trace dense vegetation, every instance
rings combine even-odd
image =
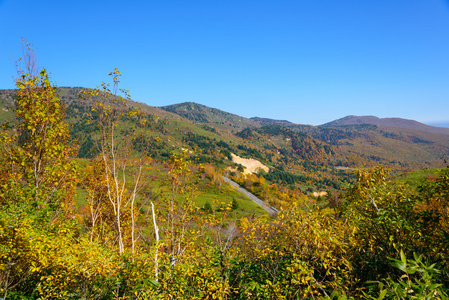
[[[80,97],[88,106],[64,106],[45,69],[38,74],[27,69],[18,80],[14,104],[15,124],[3,124],[1,132],[0,176],[0,291],[5,299],[358,299],[447,299],[449,287],[449,168],[436,170],[409,183],[403,178],[392,178],[384,167],[358,170],[354,182],[345,189],[332,179],[340,176],[337,170],[327,173],[322,158],[331,155],[333,148],[305,135],[276,125],[247,131],[249,138],[254,139],[269,135],[285,144],[283,157],[277,146],[266,152],[256,147],[258,142],[238,145],[214,138],[215,132],[208,128],[174,128],[132,105],[125,90],[118,89],[120,74],[117,70],[111,73],[112,85],[104,84],[95,90],[79,89]],[[218,164],[233,166],[229,159],[230,150],[257,158],[277,166],[267,174],[247,175],[234,171],[234,179],[281,211],[275,219],[249,205],[228,185],[223,182]],[[296,185],[317,182],[339,191],[320,200],[305,195]],[[181,132],[184,149],[173,147],[169,134]],[[69,118],[79,119],[70,130]],[[289,171],[308,170],[307,175]],[[304,152],[304,144],[314,150]],[[208,164],[207,159],[220,160]],[[193,130],[203,130],[203,136]],[[205,192],[214,194],[210,199]]]

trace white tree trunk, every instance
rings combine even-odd
[[[156,222],[154,206],[153,202],[151,202],[152,210],[152,214],[154,227],[156,240],[156,246],[154,259],[155,267],[155,280],[158,281],[158,260],[159,242],[159,229]]]

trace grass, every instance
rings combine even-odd
[[[200,208],[205,206],[207,202],[211,205],[212,209],[215,213],[219,212],[220,208],[225,207],[231,204],[234,199],[237,203],[237,207],[232,211],[234,216],[238,219],[245,216],[254,215],[263,215],[267,214],[267,212],[250,200],[240,193],[234,190],[230,192],[221,194],[212,192],[204,192],[199,194],[195,201],[196,205]]]
[[[429,169],[425,168],[426,169],[422,169],[406,173],[403,173],[399,179],[399,182],[402,183],[407,184],[412,187],[415,188],[423,184],[426,179],[426,177],[433,175],[437,175],[440,169],[438,168]]]
[[[75,203],[78,208],[85,206],[88,204],[87,198],[88,194],[87,191],[81,188],[77,188],[75,198]]]
[[[4,107],[1,107],[0,110],[0,120],[2,121],[9,120],[13,120],[14,116],[14,112],[11,110]]]

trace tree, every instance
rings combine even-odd
[[[120,70],[116,69],[108,75],[113,77],[112,89],[110,83],[103,83],[95,89],[80,92],[80,97],[91,100],[92,105],[90,115],[91,119],[98,127],[101,135],[97,137],[96,144],[99,156],[103,163],[104,173],[103,183],[106,188],[106,193],[114,215],[119,253],[125,252],[126,238],[130,239],[131,249],[134,254],[137,239],[135,226],[136,222],[136,214],[135,203],[137,195],[142,186],[143,167],[148,159],[145,155],[145,150],[138,153],[133,152],[131,147],[133,140],[138,139],[142,140],[146,123],[141,111],[131,109],[128,105],[130,98],[128,91],[118,88],[120,75]],[[124,123],[128,124],[127,133],[122,130],[121,136],[117,137],[118,126]],[[130,236],[126,237],[124,232],[128,226],[122,222],[130,222],[131,228]]]
[[[377,280],[388,275],[399,278],[401,274],[388,263],[387,257],[398,257],[400,249],[407,256],[411,256],[415,252],[423,255],[434,263],[438,263],[446,267],[449,245],[447,241],[447,208],[442,201],[442,194],[434,194],[432,188],[444,182],[444,176],[440,177],[435,183],[429,183],[417,195],[411,187],[388,179],[389,171],[377,166],[374,170],[366,171],[358,170],[357,175],[357,180],[344,195],[343,210],[342,216],[346,217],[349,226],[353,227],[354,238],[353,259],[354,272],[361,281]],[[424,191],[432,191],[428,195]],[[437,199],[432,198],[433,194]]]
[[[17,68],[19,76],[16,80],[17,89],[14,110],[17,122],[14,127],[4,125],[0,133],[1,149],[0,174],[1,172],[0,213],[0,279],[2,291],[5,299],[8,291],[22,283],[31,274],[40,254],[33,250],[34,245],[29,237],[34,233],[62,222],[55,222],[60,216],[59,221],[64,220],[61,215],[69,211],[72,205],[77,181],[76,164],[72,159],[78,150],[75,144],[70,142],[69,127],[65,121],[64,107],[59,98],[56,87],[52,82],[47,72],[44,68],[37,75],[35,59],[31,45],[24,44],[24,59],[19,61]],[[19,66],[20,62],[24,62],[24,67]]]
[[[15,130],[6,130],[2,132],[3,149],[6,155],[6,164],[8,168],[9,177],[34,189],[36,196],[39,194],[43,195],[44,204],[52,204],[55,192],[64,192],[66,203],[70,200],[76,185],[76,163],[70,159],[76,156],[77,146],[70,141],[69,126],[65,120],[64,106],[59,99],[57,88],[48,75],[47,71],[43,68],[39,74],[35,75],[36,64],[31,45],[26,44],[25,56],[23,60],[25,64],[24,68],[17,67],[19,76],[16,80],[17,94],[15,100],[15,113],[18,124],[14,126]]]

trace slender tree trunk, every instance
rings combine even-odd
[[[156,245],[154,260],[155,266],[155,280],[158,281],[158,277],[159,269],[158,271],[159,265],[158,257],[159,245],[159,229],[156,222],[154,206],[153,202],[151,202],[152,209],[152,213],[154,228],[155,231]]]

